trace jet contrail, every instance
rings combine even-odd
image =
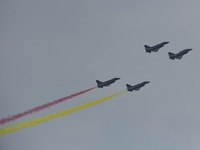
[[[6,118],[4,118],[0,120],[0,124],[3,124],[8,122],[13,121],[17,119],[32,113],[35,112],[37,112],[49,107],[54,105],[57,104],[58,104],[72,98],[85,93],[97,87],[92,87],[94,88],[89,88],[89,89],[78,92],[74,94],[72,94],[68,96],[55,100],[51,102],[49,102],[45,104],[35,107],[31,109],[15,115],[10,116]]]
[[[0,128],[0,135],[5,134],[10,132],[14,132],[23,128],[26,128],[30,126],[33,126],[40,123],[53,119],[59,117],[64,116],[71,113],[75,111],[82,110],[80,109],[86,108],[90,106],[95,105],[101,102],[108,100],[125,92],[126,91],[121,91],[123,92],[118,92],[114,94],[107,96],[104,97],[96,100],[90,101],[92,102],[87,102],[77,106],[64,110],[51,114],[43,116],[44,117],[37,118],[31,119],[33,120],[26,121],[9,126],[7,126]]]

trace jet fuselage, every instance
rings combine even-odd
[[[117,80],[121,79],[119,78],[114,78],[107,81],[103,82],[102,82],[98,80],[96,80],[97,84],[97,87],[102,88],[105,86],[109,86]]]
[[[141,90],[139,89],[149,83],[151,82],[149,81],[144,81],[144,82],[137,84],[133,86],[132,86],[128,84],[126,84],[127,88],[127,92],[128,91],[132,92],[134,90],[136,91]]]
[[[167,54],[169,54],[169,58],[173,60],[176,59],[181,59],[183,56],[184,55],[188,53],[188,52],[192,50],[193,49],[185,49],[181,51],[175,54],[174,54],[170,52]]]
[[[163,42],[161,43],[151,47],[146,45],[144,46],[146,51],[146,52],[151,53],[152,52],[156,52],[165,45],[169,43],[170,42]]]

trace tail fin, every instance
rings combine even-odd
[[[126,83],[127,88],[132,87],[131,85],[127,84]]]
[[[150,46],[146,45],[144,45],[145,49],[152,48]]]
[[[147,45],[144,45],[146,52],[151,53],[150,49],[151,47]]]
[[[174,57],[172,57],[176,54],[169,52],[168,51],[169,58],[174,60]]]
[[[96,80],[97,85],[98,84],[101,84],[102,82],[98,80]]]
[[[127,92],[128,91],[132,92],[133,90],[131,85],[127,84],[126,83],[127,88]]]
[[[97,81],[96,79],[97,87],[102,88],[103,88],[102,83],[104,83],[98,80]]]

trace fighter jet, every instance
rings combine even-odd
[[[102,82],[98,80],[96,80],[97,84],[97,87],[102,88],[105,86],[109,86],[117,80],[121,79],[119,78],[114,78],[107,81],[103,82]]]
[[[167,44],[170,42],[163,42],[161,43],[151,47],[147,45],[144,45],[146,52],[150,53],[153,52],[157,52],[160,48],[165,47],[163,46]]]
[[[175,54],[170,52],[168,52],[169,58],[170,59],[174,60],[175,59],[181,59],[183,56],[184,55],[188,53],[188,52],[192,50],[193,49],[185,49]]]
[[[128,91],[132,92],[133,90],[138,91],[139,91],[141,87],[146,86],[144,85],[150,83],[150,81],[144,81],[144,82],[137,84],[133,86],[132,86],[128,84],[126,84],[127,88],[127,92]]]

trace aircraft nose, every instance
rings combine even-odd
[[[146,84],[150,83],[150,81],[145,81]]]
[[[121,78],[115,78],[115,80],[119,80]]]
[[[165,44],[168,44],[170,42],[165,42]]]

